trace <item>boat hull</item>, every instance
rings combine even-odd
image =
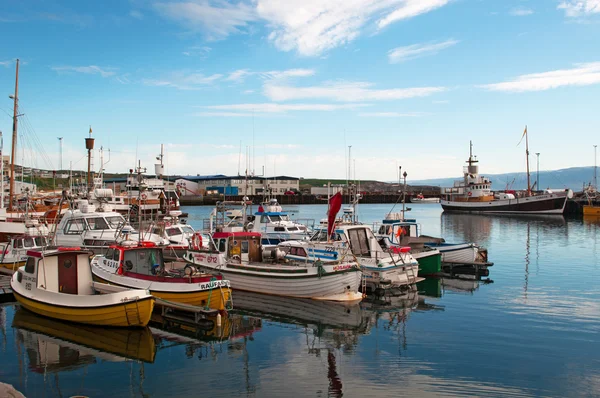
[[[583,205],[583,215],[586,216],[600,217],[600,206]]]
[[[562,193],[551,194],[511,199],[493,200],[488,202],[464,201],[454,201],[442,200],[441,204],[444,211],[451,212],[484,213],[515,214],[563,214],[565,208],[567,197],[567,192],[560,192]]]
[[[305,267],[297,266],[272,266],[260,263],[240,264],[230,264],[216,259],[210,263],[202,261],[206,256],[193,252],[189,252],[185,257],[186,261],[210,272],[217,272],[230,282],[233,289],[279,296],[337,301],[360,301],[363,297],[357,292],[361,281],[362,273],[356,267],[349,263],[340,265],[325,265],[321,268],[314,266]]]
[[[418,261],[419,265],[419,269],[418,276],[424,276],[433,275],[441,272],[442,255],[439,251],[435,251],[429,252],[425,251],[423,252],[413,252],[412,254],[414,258]]]
[[[125,302],[95,307],[72,307],[52,304],[25,297],[13,289],[14,295],[17,301],[25,308],[37,314],[60,320],[93,325],[106,326],[125,327],[136,326],[143,327],[147,325],[150,319],[154,306],[154,298],[149,296],[136,301]]]
[[[131,289],[144,289],[149,290],[154,297],[173,302],[206,307],[219,310],[224,310],[231,294],[228,281],[217,280],[213,282],[199,283],[181,283],[159,282],[120,275],[107,271],[102,267],[95,264],[93,259],[92,268],[92,273],[95,280],[99,282]]]
[[[438,245],[432,244],[428,244],[429,246],[434,247],[440,251],[441,255],[441,261],[444,262],[467,263],[472,263],[477,261],[478,247],[471,243],[464,243],[460,244],[442,244]]]

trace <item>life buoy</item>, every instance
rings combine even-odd
[[[192,239],[191,245],[194,250],[199,250],[202,246],[202,237],[200,233],[198,232],[197,232],[193,234]]]
[[[468,196],[471,197],[472,196],[472,192],[468,192]]]

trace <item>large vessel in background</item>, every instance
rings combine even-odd
[[[567,201],[573,194],[570,189],[555,191],[548,189],[538,194],[533,194],[531,189],[529,167],[529,156],[528,143],[526,148],[527,160],[527,175],[528,187],[526,192],[507,191],[503,192],[494,192],[490,189],[492,183],[490,179],[479,174],[477,160],[473,153],[471,141],[470,146],[470,155],[467,161],[468,165],[464,167],[464,174],[463,179],[455,181],[453,188],[445,188],[442,196],[441,205],[444,211],[457,212],[482,213],[527,214],[563,214]],[[524,135],[527,139],[527,130]]]

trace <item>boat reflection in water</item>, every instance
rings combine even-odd
[[[75,369],[84,365],[95,363],[99,359],[104,361],[115,362],[134,360],[153,363],[156,355],[156,347],[152,334],[148,328],[127,329],[121,328],[104,328],[63,322],[40,316],[19,307],[14,315],[12,326],[15,330],[16,339],[25,348],[29,362],[28,366],[31,371],[40,373],[53,372]]]

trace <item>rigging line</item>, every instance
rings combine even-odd
[[[44,161],[49,168],[53,167],[52,161],[50,159],[46,151],[44,146],[40,140],[27,114],[25,112],[24,116],[24,120],[27,124],[31,132],[31,137],[41,156]]]

